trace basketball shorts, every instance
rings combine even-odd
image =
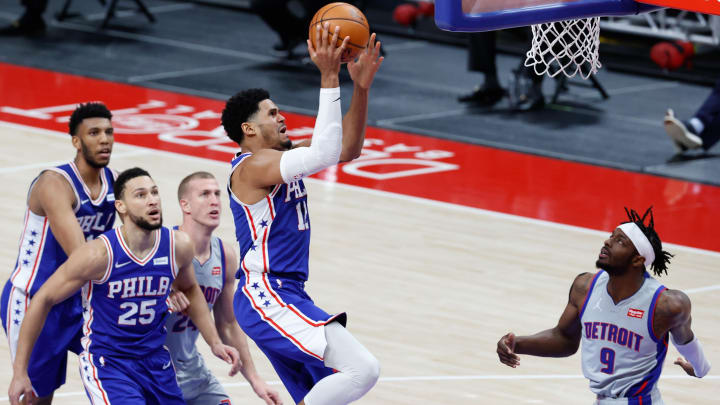
[[[80,340],[82,336],[82,306],[81,297],[79,293],[53,307],[48,314],[47,319],[35,345],[29,361],[28,372],[35,394],[40,397],[48,396],[65,383],[67,363],[67,352],[71,351],[78,354],[82,351]],[[0,305],[0,315],[8,341],[13,362],[16,354],[20,328],[31,299],[23,290],[14,287],[9,280],[3,289]]]
[[[80,353],[80,374],[88,397],[92,404],[133,405],[185,405],[182,393],[178,385],[172,361],[167,349],[163,348],[141,358],[131,358],[97,355],[86,352]]]
[[[197,358],[188,362],[194,364],[190,367],[180,369],[176,363],[177,380],[187,405],[207,405],[232,404],[225,390],[213,374],[208,370],[199,354]]]
[[[342,313],[332,316],[316,306],[304,290],[304,282],[271,276],[266,273],[241,273],[237,291],[234,298],[234,311],[239,324],[246,334],[252,339],[268,358],[288,391],[296,403],[301,401],[317,381],[333,373],[332,369],[325,366],[323,357],[327,342],[325,336],[324,325],[337,320],[344,326],[346,321],[346,314]]]
[[[594,405],[664,405],[664,403],[657,387],[655,387],[649,394],[641,396],[626,398],[628,397],[612,398],[604,397],[599,395]]]

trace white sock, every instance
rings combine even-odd
[[[693,128],[698,135],[702,133],[704,129],[704,125],[702,121],[696,117],[692,117],[688,122]]]
[[[341,325],[335,321],[325,326],[325,332],[327,343],[324,355],[324,363],[327,367],[334,368],[337,372],[320,380],[309,392],[304,399],[305,405],[345,405],[360,398],[374,386],[379,376],[379,361]]]

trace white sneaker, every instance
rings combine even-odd
[[[701,138],[696,134],[684,123],[676,118],[672,109],[668,109],[664,119],[664,127],[667,133],[673,141],[677,149],[681,152],[692,149],[697,149],[701,147],[703,143]]]

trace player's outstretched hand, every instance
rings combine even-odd
[[[514,333],[510,332],[502,337],[497,344],[497,353],[499,357],[500,362],[514,368],[520,365],[520,360],[518,356],[514,353],[515,345],[515,337]]]
[[[328,31],[330,25],[327,21],[321,29],[320,24],[316,24],[315,39],[316,48],[311,41],[307,40],[309,54],[311,59],[323,75],[337,76],[339,74],[342,55],[347,46],[350,37],[346,36],[343,40],[340,46],[336,46],[340,29],[338,25],[332,34]]]
[[[29,378],[27,374],[20,375],[16,373],[12,378],[8,392],[11,405],[19,405],[24,403],[29,404],[33,404],[36,398]],[[20,402],[24,395],[25,402]]]
[[[366,49],[360,53],[357,59],[348,63],[348,71],[354,83],[362,89],[369,89],[374,79],[374,77],[384,59],[380,54],[381,43],[376,41],[376,35],[374,32],[370,38]]]
[[[268,386],[266,382],[259,378],[252,381],[251,385],[254,391],[260,398],[264,400],[267,405],[282,405],[283,403],[277,391],[273,390]]]
[[[187,308],[189,307],[190,303],[186,296],[180,291],[172,290],[171,291],[167,299],[168,301],[168,308],[170,312],[177,313],[182,313],[183,315],[187,315]]]
[[[679,365],[687,374],[691,376],[696,377],[696,375],[693,367],[687,360],[682,357],[678,357],[674,364]]]
[[[233,376],[240,370],[241,364],[239,358],[239,354],[236,348],[220,343],[212,345],[211,349],[214,355],[219,358],[232,365],[229,376]]]

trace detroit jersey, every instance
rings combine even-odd
[[[580,314],[582,329],[582,366],[585,377],[589,379],[591,390],[596,394],[604,397],[615,398],[626,397],[631,398],[649,395],[653,390],[659,378],[667,351],[668,334],[660,337],[655,336],[652,325],[656,303],[659,296],[666,288],[646,272],[643,284],[635,294],[615,305],[607,290],[609,275],[604,271],[599,271],[594,278]]]
[[[67,258],[66,254],[51,230],[47,217],[34,214],[27,206],[17,260],[10,279],[15,287],[33,296],[42,285]],[[100,175],[102,188],[97,198],[93,200],[90,195],[90,191],[83,181],[74,162],[46,169],[61,174],[68,182],[74,191],[76,202],[73,208],[78,221],[86,240],[91,240],[114,226],[115,214],[113,185],[116,174],[109,168],[103,168]],[[28,201],[32,190],[39,177],[33,180],[30,186],[27,197]]]
[[[230,206],[235,223],[236,235],[240,249],[240,270],[256,273],[270,273],[276,276],[285,277],[299,281],[306,281],[308,277],[308,266],[310,235],[310,225],[307,204],[307,192],[302,179],[288,184],[275,185],[270,193],[260,201],[253,204],[244,204],[233,194],[228,181],[228,191],[230,198]],[[244,153],[236,156],[232,161],[231,175],[240,163],[252,154]]]
[[[199,372],[204,369],[204,364],[196,346],[199,331],[186,314],[171,313],[166,320],[167,337],[165,343],[169,350],[178,375],[178,380],[181,385],[186,378],[198,377]],[[221,240],[216,236],[211,237],[210,257],[204,263],[200,263],[197,259],[193,257],[193,264],[197,281],[203,293],[211,311],[224,286],[225,272],[225,256]]]
[[[85,351],[95,355],[116,356],[140,358],[155,352],[164,345],[166,334],[164,324],[168,309],[166,301],[172,283],[177,275],[177,267],[175,261],[175,247],[173,231],[164,227],[155,230],[155,242],[153,247],[144,258],[139,258],[132,253],[122,235],[121,228],[117,228],[99,236],[108,251],[108,261],[106,272],[101,280],[87,282],[82,289],[84,319],[82,345]]]

